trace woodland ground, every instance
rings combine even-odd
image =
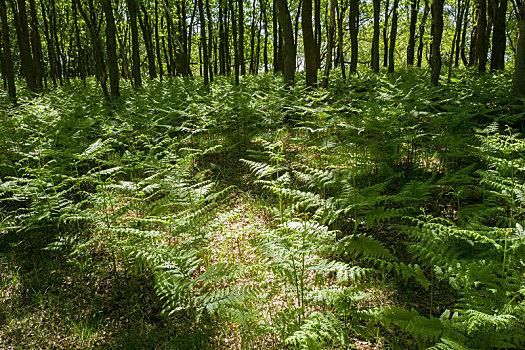
[[[473,71],[459,70],[452,82],[430,89],[427,72],[412,69],[386,75],[364,73],[345,82],[334,80],[329,90],[312,90],[283,88],[281,80],[270,75],[243,77],[239,86],[220,76],[209,88],[196,80],[177,79],[149,83],[142,89],[123,88],[121,100],[106,103],[94,81],[74,83],[35,95],[22,95],[14,107],[2,96],[0,134],[0,349],[54,348],[209,349],[355,348],[359,349],[454,348],[519,348],[525,345],[524,222],[525,182],[524,107],[511,98],[511,73],[479,75]]]

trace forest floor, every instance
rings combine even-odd
[[[419,69],[387,75],[362,75],[345,82],[335,80],[329,90],[284,89],[279,79],[270,76],[244,77],[239,87],[223,77],[207,88],[194,80],[178,79],[152,83],[140,89],[124,88],[121,100],[105,103],[95,82],[78,82],[33,96],[21,96],[18,105],[1,104],[0,145],[0,349],[131,349],[249,349],[316,348],[394,349],[462,345],[474,348],[523,345],[525,283],[523,277],[523,238],[513,240],[513,249],[507,248],[507,237],[520,234],[525,198],[507,194],[525,189],[523,146],[524,108],[510,97],[510,73],[480,76],[470,71],[458,71],[452,83],[429,89],[427,74]],[[513,146],[516,150],[502,152],[509,169],[485,175],[491,164],[501,164],[496,153],[481,149],[493,144]],[[491,305],[481,305],[474,297],[469,305],[464,292],[473,295],[473,284]],[[488,341],[479,336],[494,325],[495,335]],[[474,264],[493,280],[487,281],[472,271]],[[474,318],[474,311],[492,316],[488,321]],[[509,135],[503,143],[491,136]],[[505,296],[492,292],[494,282]],[[504,189],[487,188],[499,181]]]

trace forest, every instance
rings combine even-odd
[[[0,349],[525,349],[525,1],[517,0],[0,0],[0,66],[3,83],[0,87]]]

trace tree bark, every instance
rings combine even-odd
[[[373,0],[373,16],[374,20],[373,25],[373,35],[371,53],[371,67],[374,72],[379,72],[379,47],[380,25],[380,0]]]
[[[321,11],[321,0],[314,0],[315,9],[314,10],[314,21],[315,33],[316,55],[316,68],[320,70],[321,64],[321,46],[322,42],[321,23],[320,15]]]
[[[349,26],[350,37],[351,43],[351,54],[350,69],[350,73],[356,73],[357,69],[358,55],[358,33],[359,11],[359,0],[350,0]]]
[[[486,34],[487,26],[487,20],[486,15],[487,13],[486,0],[479,0],[479,15],[477,29],[477,50],[478,68],[479,72],[486,72],[487,52]]]
[[[414,66],[415,46],[415,36],[417,20],[419,5],[419,0],[411,0],[410,11],[410,19],[409,34],[409,38],[407,50],[407,66]]]
[[[139,12],[138,17],[140,25],[143,35],[143,39],[146,49],[148,64],[149,77],[154,80],[157,76],[155,64],[155,51],[153,43],[153,31],[151,25],[150,17],[144,5],[142,5],[141,8],[143,16],[141,16]]]
[[[506,37],[506,24],[507,0],[499,0],[499,5],[497,0],[494,0],[495,6],[495,18],[494,22],[492,43],[491,66],[491,70],[503,70],[505,65]]]
[[[35,73],[35,77],[37,89],[42,89],[43,85],[43,73],[44,69],[42,49],[41,40],[39,31],[38,20],[36,9],[35,0],[30,0],[31,29],[31,42],[32,54],[34,62]]]
[[[16,0],[16,3],[12,0],[10,2],[13,12],[20,54],[21,64],[28,89],[32,91],[37,91],[37,86],[34,63],[31,51],[29,34],[26,9],[25,0]]]
[[[239,58],[240,74],[245,76],[246,72],[244,49],[244,13],[243,0],[238,0],[238,14],[239,12],[238,21],[238,48]]]
[[[392,21],[390,39],[389,53],[388,72],[394,72],[394,66],[395,64],[394,57],[396,42],[397,33],[398,15],[399,0],[394,0],[393,9]]]
[[[126,0],[128,9],[129,21],[131,29],[132,47],[132,74],[135,87],[139,87],[142,85],[140,69],[140,61],[139,40],[137,22],[137,7],[136,0]]]
[[[161,54],[159,35],[158,6],[158,0],[155,0],[154,7],[155,5],[155,46],[157,59],[157,63],[159,67],[159,72],[160,80],[164,79],[163,78],[163,73],[164,73]]]
[[[294,34],[290,14],[288,7],[287,0],[276,0],[277,11],[280,27],[282,28],[284,45],[283,46],[283,74],[285,82],[288,86],[293,86],[294,82],[296,61],[296,47],[294,41]]]
[[[334,38],[335,24],[335,8],[337,5],[337,0],[330,0],[330,20],[328,36],[327,47],[327,53],[322,85],[323,88],[328,88],[329,73],[331,68],[332,54]]]
[[[389,0],[386,0],[385,7],[384,15],[383,34],[384,58],[383,56],[383,67],[387,67],[388,65],[388,54],[389,50],[388,35],[388,29],[389,9]]]
[[[7,82],[8,92],[9,97],[11,101],[16,102],[16,88],[15,83],[13,63],[11,53],[11,46],[10,41],[9,28],[7,16],[7,10],[5,0],[0,0],[1,41],[2,42],[1,53],[1,57],[2,63],[4,67],[4,76]]]
[[[440,54],[442,36],[443,30],[443,0],[434,0],[432,11],[432,41],[431,64],[431,83],[433,86],[437,86],[439,82],[439,78],[441,69],[441,52]]]
[[[419,27],[419,42],[417,54],[417,67],[421,67],[422,63],[423,52],[424,46],[424,38],[425,28],[428,16],[429,10],[429,0],[425,0],[423,16]]]
[[[303,40],[305,60],[306,84],[307,87],[315,87],[317,84],[317,73],[316,54],[317,50],[314,36],[312,26],[312,0],[303,0],[302,17]]]
[[[213,38],[212,23],[213,19],[212,19],[210,7],[209,2],[209,0],[206,0],[205,6],[206,8],[206,13],[208,21],[208,53],[208,57],[209,81],[213,82],[214,78],[213,77],[213,69],[212,56]]]
[[[204,82],[205,85],[209,84],[209,78],[208,74],[209,68],[209,63],[207,43],[206,36],[206,25],[204,11],[203,4],[202,0],[198,0],[199,13],[200,23],[201,43],[202,53],[202,67]]]
[[[513,80],[513,92],[514,96],[519,97],[525,97],[525,2],[522,2],[519,10],[520,16],[518,35],[516,45],[515,66],[515,70]]]
[[[88,31],[90,35],[94,51],[95,61],[95,72],[97,77],[101,84],[104,95],[107,100],[110,100],[110,96],[107,87],[107,78],[103,52],[102,45],[100,38],[96,30],[95,25],[92,20],[88,17],[81,4],[79,0],[72,0],[75,1],[78,9],[88,28]],[[94,16],[93,12],[90,13]]]
[[[119,78],[117,56],[116,29],[111,0],[102,0],[102,5],[104,10],[106,21],[106,50],[108,67],[110,82],[111,97],[116,98],[120,96]]]

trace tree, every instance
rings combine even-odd
[[[209,67],[208,56],[208,50],[206,36],[206,27],[204,11],[203,4],[202,0],[198,0],[199,14],[200,21],[201,41],[202,52],[203,62],[203,70],[204,84],[209,84],[208,67]]]
[[[312,27],[312,0],[303,0],[302,17],[303,39],[305,60],[306,82],[306,86],[311,87],[315,87],[317,84],[317,69],[316,54],[317,50]]]
[[[9,96],[12,101],[16,101],[16,88],[15,84],[13,64],[11,54],[11,48],[9,30],[6,5],[5,0],[0,0],[0,14],[1,36],[1,41],[2,45],[1,50],[1,55],[0,55],[3,67],[4,67],[3,71],[4,77],[7,81],[8,91]]]
[[[396,43],[397,32],[398,18],[398,14],[399,0],[394,0],[393,9],[392,21],[390,39],[390,44],[388,58],[388,71],[390,72],[394,72],[394,67],[395,63],[394,59],[394,55]]]
[[[132,40],[132,74],[135,87],[139,87],[142,85],[140,71],[140,61],[139,40],[137,22],[137,9],[136,0],[127,0],[127,3]]]
[[[487,44],[486,40],[487,20],[486,16],[487,8],[487,4],[486,0],[479,0],[479,13],[477,29],[476,33],[477,37],[477,42],[476,44],[477,50],[478,68],[480,72],[485,72],[486,68],[487,56]]]
[[[419,0],[411,0],[410,5],[410,18],[409,35],[409,39],[407,49],[407,66],[414,66],[415,44],[415,36],[417,20],[419,5]]]
[[[504,69],[505,63],[506,37],[506,17],[508,0],[493,0],[494,5],[495,15],[493,30],[492,48],[491,61],[491,70],[499,70]]]
[[[282,29],[283,45],[283,74],[285,82],[289,86],[293,86],[295,77],[296,53],[296,47],[294,41],[294,37],[290,13],[288,7],[287,0],[275,0],[279,24]]]
[[[116,29],[111,0],[102,0],[102,4],[106,19],[106,47],[108,68],[110,81],[111,91],[111,97],[116,98],[120,96],[119,76],[118,69],[117,55],[116,52],[117,47],[116,38]]]
[[[525,97],[525,2],[521,0],[519,6],[519,15],[520,19],[519,23],[518,40],[517,38],[515,61],[515,71],[513,79],[513,92],[514,96],[521,97]]]
[[[328,82],[332,61],[332,54],[334,38],[335,26],[335,9],[337,6],[337,0],[330,0],[330,20],[328,36],[327,49],[327,57],[325,65],[322,87],[326,89],[328,86]]]
[[[358,52],[358,33],[359,11],[359,0],[350,0],[349,28],[350,33],[351,47],[351,53],[350,72],[354,74],[357,70]]]
[[[37,91],[37,85],[34,62],[31,50],[28,26],[25,0],[10,0],[10,4],[13,11],[15,27],[19,49],[20,49],[20,56],[21,64],[28,89],[32,91]]]
[[[444,0],[434,0],[432,8],[432,38],[431,61],[431,83],[434,87],[438,85],[441,68],[441,44],[443,29],[443,4]]]
[[[373,35],[371,53],[371,67],[374,72],[379,72],[379,47],[380,25],[379,21],[380,13],[380,0],[373,0],[373,19],[374,17],[373,26]]]

